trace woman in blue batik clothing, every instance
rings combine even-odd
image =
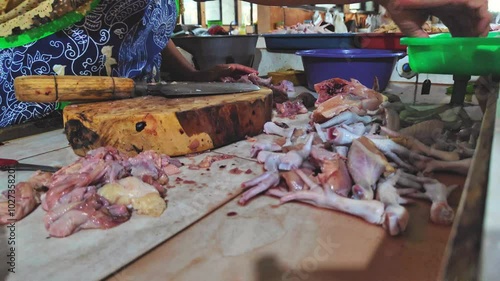
[[[0,4],[0,128],[43,117],[55,110],[56,104],[29,103],[17,101],[14,94],[13,82],[16,77],[26,75],[91,75],[128,77],[136,80],[159,81],[161,58],[161,52],[168,57],[168,63],[174,65],[179,78],[202,81],[210,81],[225,76],[255,72],[253,69],[235,64],[218,66],[210,71],[200,72],[194,69],[184,58],[169,39],[176,24],[177,10],[175,0],[114,0],[88,1],[80,0],[42,1],[32,1],[10,0]],[[34,41],[17,45],[5,39],[21,34],[26,29],[47,26],[73,11],[81,11],[86,9],[85,16],[81,15],[80,20],[63,29]],[[34,17],[31,12],[39,7],[45,13],[38,12]],[[38,7],[25,7],[34,2]],[[48,3],[52,4],[43,8],[41,3]],[[8,17],[15,13],[15,17]]]

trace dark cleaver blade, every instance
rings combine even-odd
[[[213,82],[173,82],[169,83],[147,84],[145,93],[143,90],[143,85],[137,85],[136,88],[140,94],[149,95],[159,95],[167,97],[197,96],[231,94],[257,91],[261,88],[251,83],[235,83]]]

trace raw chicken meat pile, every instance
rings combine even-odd
[[[280,202],[298,201],[351,214],[374,224],[381,225],[393,236],[406,230],[410,215],[403,205],[411,202],[411,198],[424,198],[431,201],[430,220],[439,224],[452,224],[454,212],[447,202],[447,197],[456,186],[446,186],[427,174],[436,171],[450,171],[467,175],[479,130],[477,126],[462,129],[457,134],[456,143],[450,143],[443,131],[443,121],[429,120],[401,129],[399,115],[385,96],[353,79],[348,81],[336,77],[316,84],[317,99],[308,93],[299,94],[295,100],[289,100],[286,92],[294,92],[293,86],[288,80],[276,85],[255,75],[242,76],[239,81],[273,88],[278,116],[289,118],[310,112],[306,108],[315,107],[308,123],[298,127],[290,127],[284,123],[267,122],[262,130],[274,139],[254,141],[250,154],[264,165],[265,173],[242,184],[245,191],[239,200],[242,205],[262,192],[280,198]],[[146,151],[130,158],[111,147],[102,147],[91,151],[84,157],[54,173],[37,172],[28,181],[19,183],[15,186],[15,214],[9,211],[7,190],[0,197],[0,223],[5,224],[23,219],[41,203],[45,211],[44,224],[51,237],[66,237],[82,229],[108,229],[129,220],[132,211],[148,216],[160,216],[166,208],[165,198],[169,176],[179,173],[180,161],[151,151]],[[193,170],[209,168],[212,162],[233,157],[225,155],[217,157],[207,156],[200,164],[187,167]],[[228,77],[225,82],[235,82]]]
[[[441,134],[443,128],[438,125],[439,120],[431,120],[400,130],[399,117],[390,106],[385,96],[374,90],[367,88],[356,80],[347,81],[339,78],[334,78],[314,85],[318,96],[315,108],[310,117],[310,122],[301,127],[290,127],[286,124],[269,122],[264,125],[265,134],[276,136],[271,140],[254,141],[250,155],[264,165],[265,172],[261,175],[241,184],[245,191],[239,200],[240,205],[247,204],[251,198],[263,193],[280,198],[280,202],[298,201],[351,214],[361,218],[372,224],[381,225],[392,235],[400,234],[406,229],[409,219],[409,213],[403,205],[411,202],[411,198],[424,198],[431,201],[430,219],[433,223],[450,225],[454,220],[454,212],[447,202],[447,197],[456,186],[447,186],[427,175],[434,171],[448,171],[466,174],[471,162],[470,154],[459,151],[445,151],[428,146],[428,139],[437,139]]]
[[[169,180],[168,176],[179,173],[180,162],[165,155],[160,155],[151,151],[146,151],[130,158],[118,152],[114,147],[103,147],[88,152],[86,156],[79,159],[72,164],[61,169],[55,173],[37,172],[28,181],[19,183],[15,186],[15,214],[10,214],[8,207],[8,194],[4,193],[0,199],[0,223],[5,224],[22,219],[38,206],[40,201],[45,212],[44,223],[50,237],[65,237],[82,229],[98,228],[105,229],[116,226],[128,220],[133,210],[140,214],[155,216],[161,215],[166,208],[165,197]]]
[[[283,80],[275,85],[271,83],[272,78],[262,78],[255,74],[250,74],[248,75],[244,75],[237,79],[230,77],[221,78],[221,81],[227,83],[232,83],[236,82],[241,83],[247,83],[270,88],[273,92],[273,104],[277,111],[279,117],[293,117],[298,114],[307,113],[307,107],[313,106],[314,98],[309,92],[304,92],[300,94],[292,100],[289,99],[289,94],[295,94],[295,88],[292,82],[287,80]]]

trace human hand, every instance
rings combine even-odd
[[[379,3],[386,8],[394,22],[398,25],[402,32],[409,36],[418,37],[426,37],[430,36],[421,28],[423,24],[427,19],[430,14],[437,17],[449,28],[452,35],[462,37],[485,36],[488,34],[489,30],[490,15],[488,11],[488,0],[380,0]]]
[[[208,70],[203,71],[199,71],[195,74],[194,79],[195,81],[206,82],[217,81],[224,77],[231,77],[236,79],[244,75],[255,73],[255,74],[259,73],[255,69],[239,64],[219,64]]]

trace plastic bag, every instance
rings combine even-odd
[[[334,19],[335,32],[338,33],[347,33],[348,31],[344,21],[344,15],[341,13],[335,12]]]

